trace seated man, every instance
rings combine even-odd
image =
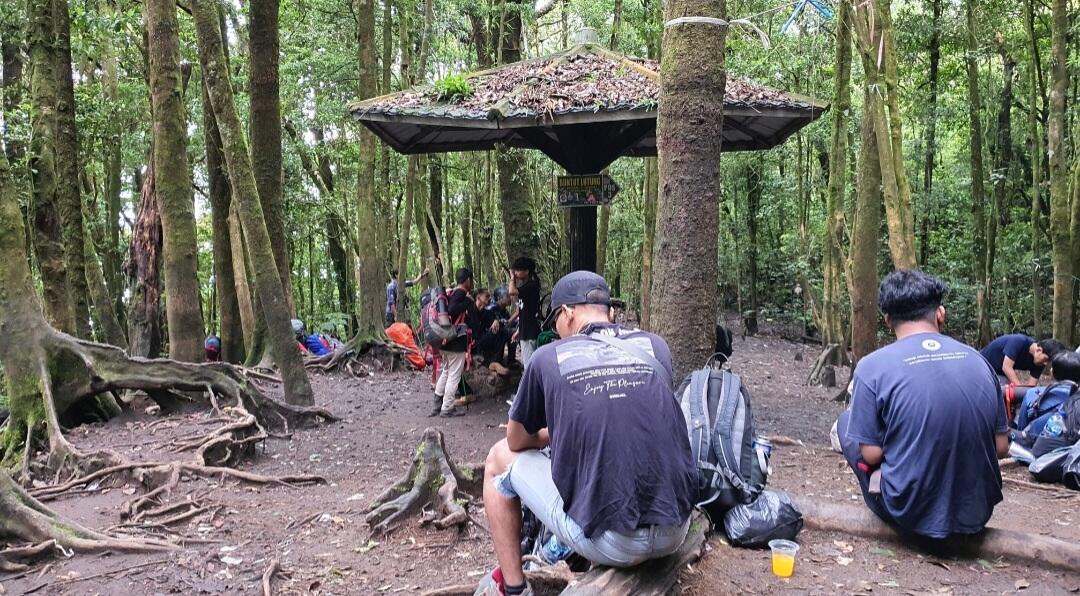
[[[501,363],[510,338],[509,323],[510,315],[507,309],[510,304],[508,289],[501,287],[494,290],[494,300],[487,301],[483,300],[484,296],[478,292],[477,299],[477,306],[480,310],[482,331],[476,340],[474,351],[482,357],[484,364],[505,375],[506,370]]]
[[[1067,435],[1064,422],[1069,401],[1080,391],[1080,353],[1064,350],[1054,356],[1049,367],[1054,384],[1046,387],[1038,387],[1028,392],[1017,413],[1017,431],[1014,435],[1014,441],[1024,447],[1029,447],[1032,457],[1036,458],[1057,448],[1072,445],[1075,439]]]
[[[854,373],[851,408],[839,417],[838,432],[843,454],[856,475],[867,506],[883,520],[910,534],[936,539],[981,532],[1002,497],[998,458],[1008,454],[1008,430],[1003,399],[993,371],[974,349],[940,333],[946,313],[941,303],[946,288],[942,281],[918,271],[899,270],[887,275],[880,285],[878,303],[898,341],[861,359]]]
[[[610,291],[602,276],[580,270],[563,277],[552,290],[551,312],[544,326],[554,325],[563,339],[537,349],[527,366],[509,415],[506,437],[491,449],[485,466],[484,503],[499,566],[480,587],[479,594],[510,596],[529,592],[522,570],[521,545],[522,505],[528,508],[561,543],[593,563],[624,568],[677,551],[689,529],[691,487],[696,473],[683,416],[670,386],[671,355],[665,341],[652,334],[609,324]],[[592,338],[601,334],[616,337],[633,346],[625,350]],[[663,372],[631,353],[635,350],[661,364]],[[550,446],[550,455],[540,450]]]
[[[1023,334],[1010,334],[999,337],[983,348],[981,353],[995,371],[1002,386],[1014,385],[1016,399],[1021,399],[1028,389],[1037,385],[1044,368],[1057,353],[1066,349],[1062,343],[1053,339],[1038,341],[1031,337]],[[1032,380],[1021,380],[1016,371],[1026,371]]]

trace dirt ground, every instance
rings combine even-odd
[[[425,418],[430,406],[429,380],[425,373],[396,372],[357,379],[341,374],[313,376],[318,401],[343,418],[341,422],[294,433],[290,439],[269,439],[244,469],[266,474],[305,472],[325,476],[328,484],[298,488],[279,486],[254,487],[232,481],[188,479],[171,496],[170,503],[193,498],[211,507],[204,514],[171,527],[172,533],[198,541],[175,553],[128,555],[80,555],[38,566],[18,576],[0,574],[0,594],[261,594],[260,579],[271,559],[279,559],[287,577],[275,580],[275,594],[411,594],[427,588],[475,581],[495,564],[486,530],[471,524],[465,535],[408,525],[385,538],[371,538],[363,520],[366,503],[400,476],[412,457],[423,429],[433,424],[444,432],[450,454],[458,461],[481,461],[490,445],[501,437],[508,406],[503,397],[472,404],[467,416],[449,420]],[[711,538],[705,558],[685,573],[681,583],[685,594],[1005,594],[1009,593],[1064,594],[1080,592],[1080,572],[1054,572],[1008,560],[944,560],[925,556],[892,543],[878,543],[838,534],[804,531],[794,577],[783,581],[770,575],[768,552],[731,548],[720,535]],[[800,496],[855,503],[859,501],[856,483],[839,455],[829,450],[828,430],[843,406],[831,400],[836,391],[803,386],[817,348],[772,337],[736,339],[732,365],[752,390],[754,413],[760,434],[782,435],[805,442],[805,447],[776,446],[770,485]],[[111,447],[136,460],[188,457],[167,452],[169,439],[207,430],[208,413],[197,411],[164,419],[137,411],[107,423],[80,427],[69,434],[78,447]],[[1080,495],[1005,484],[1005,500],[996,510],[991,526],[1027,530],[1080,542]],[[59,512],[88,526],[102,529],[120,525],[119,506],[140,488],[106,487],[49,503]],[[1026,469],[1005,470],[1008,477],[1026,478]],[[471,516],[483,523],[483,510],[475,503]]]

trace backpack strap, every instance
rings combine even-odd
[[[642,361],[650,366],[667,386],[671,388],[672,382],[671,376],[667,369],[652,355],[633,344],[627,340],[617,337],[611,336],[604,334],[586,335],[586,337],[617,348]]]

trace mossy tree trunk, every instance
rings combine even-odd
[[[285,208],[282,187],[282,133],[279,86],[279,0],[260,0],[249,4],[249,58],[250,62],[249,95],[250,99],[249,126],[252,166],[275,261],[290,315],[295,315],[296,311],[291,280],[291,270],[285,223]]]
[[[986,251],[983,263],[984,269],[982,278],[984,307],[980,309],[978,320],[978,345],[985,345],[992,341],[991,316],[993,302],[994,270],[996,256],[999,221],[1002,216],[1008,191],[1007,186],[1011,178],[1009,174],[1013,158],[1012,141],[1011,113],[1013,98],[1013,77],[1015,70],[1015,62],[1006,49],[1003,38],[997,39],[998,51],[1003,63],[1003,86],[1000,94],[994,147],[992,152],[993,168],[991,178],[993,187],[992,204],[986,223]]]
[[[193,200],[187,151],[187,141],[179,45],[179,29],[175,3],[168,0],[148,0],[144,5],[149,55],[149,78],[153,118],[153,157],[155,168],[157,196],[163,232],[163,262],[170,357],[177,360],[196,362],[204,359],[202,343],[203,326],[198,277],[198,259]]]
[[[661,74],[663,80],[657,124],[657,139],[660,185],[657,213],[650,323],[656,334],[669,338],[676,379],[703,364],[713,352],[715,345],[715,318],[718,309],[717,280],[718,241],[716,227],[719,223],[720,159],[726,79],[725,60],[726,26],[689,22],[665,27],[663,36]],[[719,19],[726,18],[726,0],[672,0],[665,5],[664,18],[668,20],[688,15]],[[695,308],[688,310],[679,305],[693,303]]]
[[[831,134],[827,173],[826,220],[822,238],[824,267],[822,301],[822,337],[824,345],[841,345],[840,354],[846,354],[842,309],[843,296],[844,258],[842,247],[844,232],[844,207],[846,203],[848,167],[848,123],[851,106],[850,75],[852,54],[850,25],[851,21],[851,6],[842,2],[838,9],[837,34],[835,53],[834,92],[832,107]],[[842,362],[831,362],[827,364],[838,365]]]
[[[76,108],[71,58],[70,19],[67,0],[54,0],[53,4],[56,35],[56,73],[58,80],[56,135],[57,197],[63,231],[64,253],[68,291],[71,303],[75,334],[82,339],[91,339],[90,294],[86,275],[85,248],[83,239],[84,231],[80,177],[79,137],[76,122]]]
[[[375,185],[376,141],[374,134],[364,127],[357,127],[359,138],[359,163],[357,187],[357,238],[359,242],[357,279],[359,291],[357,319],[358,335],[364,337],[374,336],[382,332],[384,324],[383,310],[384,302],[383,282],[386,272],[382,271],[380,255],[385,253],[378,243],[379,236],[377,229],[382,223],[378,218],[378,202]],[[355,0],[355,10],[357,21],[357,32],[359,75],[358,98],[363,99],[374,96],[377,86],[378,76],[376,52],[374,0]],[[410,211],[405,211],[404,221],[409,221]],[[404,286],[399,284],[399,298],[404,292]]]
[[[850,263],[849,292],[852,312],[851,321],[851,351],[855,362],[875,350],[877,346],[878,314],[877,302],[878,278],[878,256],[880,252],[880,237],[882,202],[881,174],[874,121],[868,114],[864,114],[860,127],[860,144],[856,182],[856,203],[854,220],[851,231],[849,255]],[[868,103],[870,91],[866,90],[864,94],[864,105]]]
[[[658,164],[656,158],[646,158],[643,180],[643,233],[641,263],[640,304],[640,323],[644,329],[652,330],[651,319],[651,292],[653,264],[653,255],[655,246],[656,210],[658,196]]]
[[[987,225],[985,180],[985,169],[983,157],[983,148],[982,105],[979,84],[977,24],[975,10],[975,0],[965,0],[966,32],[966,53],[965,57],[968,93],[970,184],[974,260],[970,274],[971,281],[981,281],[986,272],[987,262]],[[978,337],[977,345],[982,346],[990,342],[990,303],[984,289],[979,289],[976,296]]]
[[[1035,31],[1035,15],[1034,0],[1025,0],[1024,5],[1026,30],[1029,46],[1030,61],[1027,67],[1028,96],[1027,125],[1030,141],[1031,177],[1030,195],[1031,199],[1030,222],[1030,248],[1033,259],[1040,259],[1042,252],[1042,238],[1044,233],[1042,191],[1044,172],[1045,144],[1040,128],[1043,110],[1040,104],[1043,98],[1039,89],[1040,73],[1038,65],[1039,55],[1039,39]],[[1033,266],[1031,275],[1033,332],[1035,337],[1043,337],[1045,332],[1044,309],[1044,286],[1040,277],[1040,268]]]
[[[191,5],[198,42],[200,63],[218,125],[233,195],[236,201],[247,245],[250,252],[259,304],[266,326],[270,353],[280,369],[284,384],[286,401],[292,404],[311,404],[315,399],[292,332],[289,311],[263,214],[242,126],[236,107],[223,54],[221,29],[213,3],[208,0],[194,0]]]
[[[1066,0],[1053,0],[1051,4],[1051,85],[1049,99],[1048,128],[1048,158],[1050,185],[1050,234],[1052,242],[1053,268],[1054,273],[1053,292],[1052,335],[1065,342],[1072,335],[1073,319],[1073,277],[1074,267],[1070,228],[1070,199],[1067,163],[1067,145],[1065,139],[1066,115],[1066,97],[1068,93],[1067,44],[1067,34],[1069,23]]]
[[[61,219],[58,204],[56,149],[57,119],[56,109],[58,90],[56,38],[52,0],[28,0],[27,45],[30,71],[31,119],[30,166],[32,191],[33,245],[41,277],[45,315],[50,323],[58,330],[75,332],[74,316],[68,292]]]
[[[927,85],[928,89],[924,138],[923,198],[920,228],[919,257],[920,266],[926,268],[930,251],[930,228],[934,213],[933,206],[936,202],[933,196],[933,184],[937,153],[936,133],[938,116],[937,112],[941,48],[941,32],[942,0],[931,0],[931,28],[928,49],[929,68]],[[850,8],[849,3],[844,3]]]
[[[152,160],[141,180],[139,203],[131,240],[127,262],[131,299],[127,316],[129,352],[132,356],[152,358],[158,356],[161,348],[160,307],[162,232],[155,184],[156,176]]]

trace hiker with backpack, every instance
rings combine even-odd
[[[397,283],[398,269],[391,270],[391,278],[386,287],[385,324],[386,327],[393,325],[396,321],[400,299],[400,305],[402,309],[407,309],[409,300],[407,292],[403,292],[399,299],[399,289]],[[429,272],[426,268],[414,279],[404,281],[405,290],[418,284]]]
[[[483,580],[477,594],[492,596],[531,594],[522,570],[522,507],[528,508],[555,537],[559,551],[571,551],[595,564],[626,567],[676,552],[688,533],[695,470],[683,415],[671,387],[671,355],[667,344],[657,335],[609,323],[610,289],[602,277],[592,272],[576,271],[561,278],[552,290],[551,310],[543,327],[554,327],[562,339],[537,349],[525,370],[508,417],[506,437],[491,448],[485,465],[484,504],[499,566]]]
[[[1005,404],[993,370],[976,350],[941,333],[946,313],[942,300],[947,288],[941,280],[919,271],[897,270],[884,277],[879,289],[878,304],[897,340],[861,359],[854,372],[851,406],[838,419],[838,435],[844,456],[857,478],[866,504],[878,517],[908,533],[933,539],[980,533],[1002,497],[998,458],[1007,455],[1009,444]]]
[[[1055,355],[1050,365],[1053,384],[1030,391],[1018,409],[1016,421],[1017,431],[1013,433],[1014,442],[1026,449],[1030,449],[1031,458],[1038,458],[1055,449],[1072,445],[1077,439],[1069,431],[1070,427],[1080,428],[1080,419],[1073,420],[1070,410],[1077,409],[1076,416],[1080,416],[1080,353],[1064,350]]]
[[[508,290],[504,287],[495,288],[493,299],[486,302],[481,307],[481,296],[478,292],[477,304],[480,314],[480,332],[476,340],[476,352],[483,358],[484,364],[503,375],[507,372],[501,363],[510,339],[509,312],[506,310],[510,303]]]
[[[434,392],[433,408],[428,417],[440,416],[446,418],[464,415],[454,407],[459,384],[470,358],[475,328],[480,324],[480,315],[471,293],[474,283],[472,271],[466,268],[461,268],[456,272],[455,279],[457,287],[448,294],[447,305],[449,317],[457,331],[454,338],[448,340],[439,347],[439,370]]]
[[[518,309],[515,316],[519,329],[513,334],[511,341],[521,346],[521,364],[527,365],[537,347],[536,341],[540,334],[540,310],[542,295],[542,287],[540,278],[536,271],[538,265],[532,258],[520,256],[511,264],[508,288],[510,299],[518,303]]]

